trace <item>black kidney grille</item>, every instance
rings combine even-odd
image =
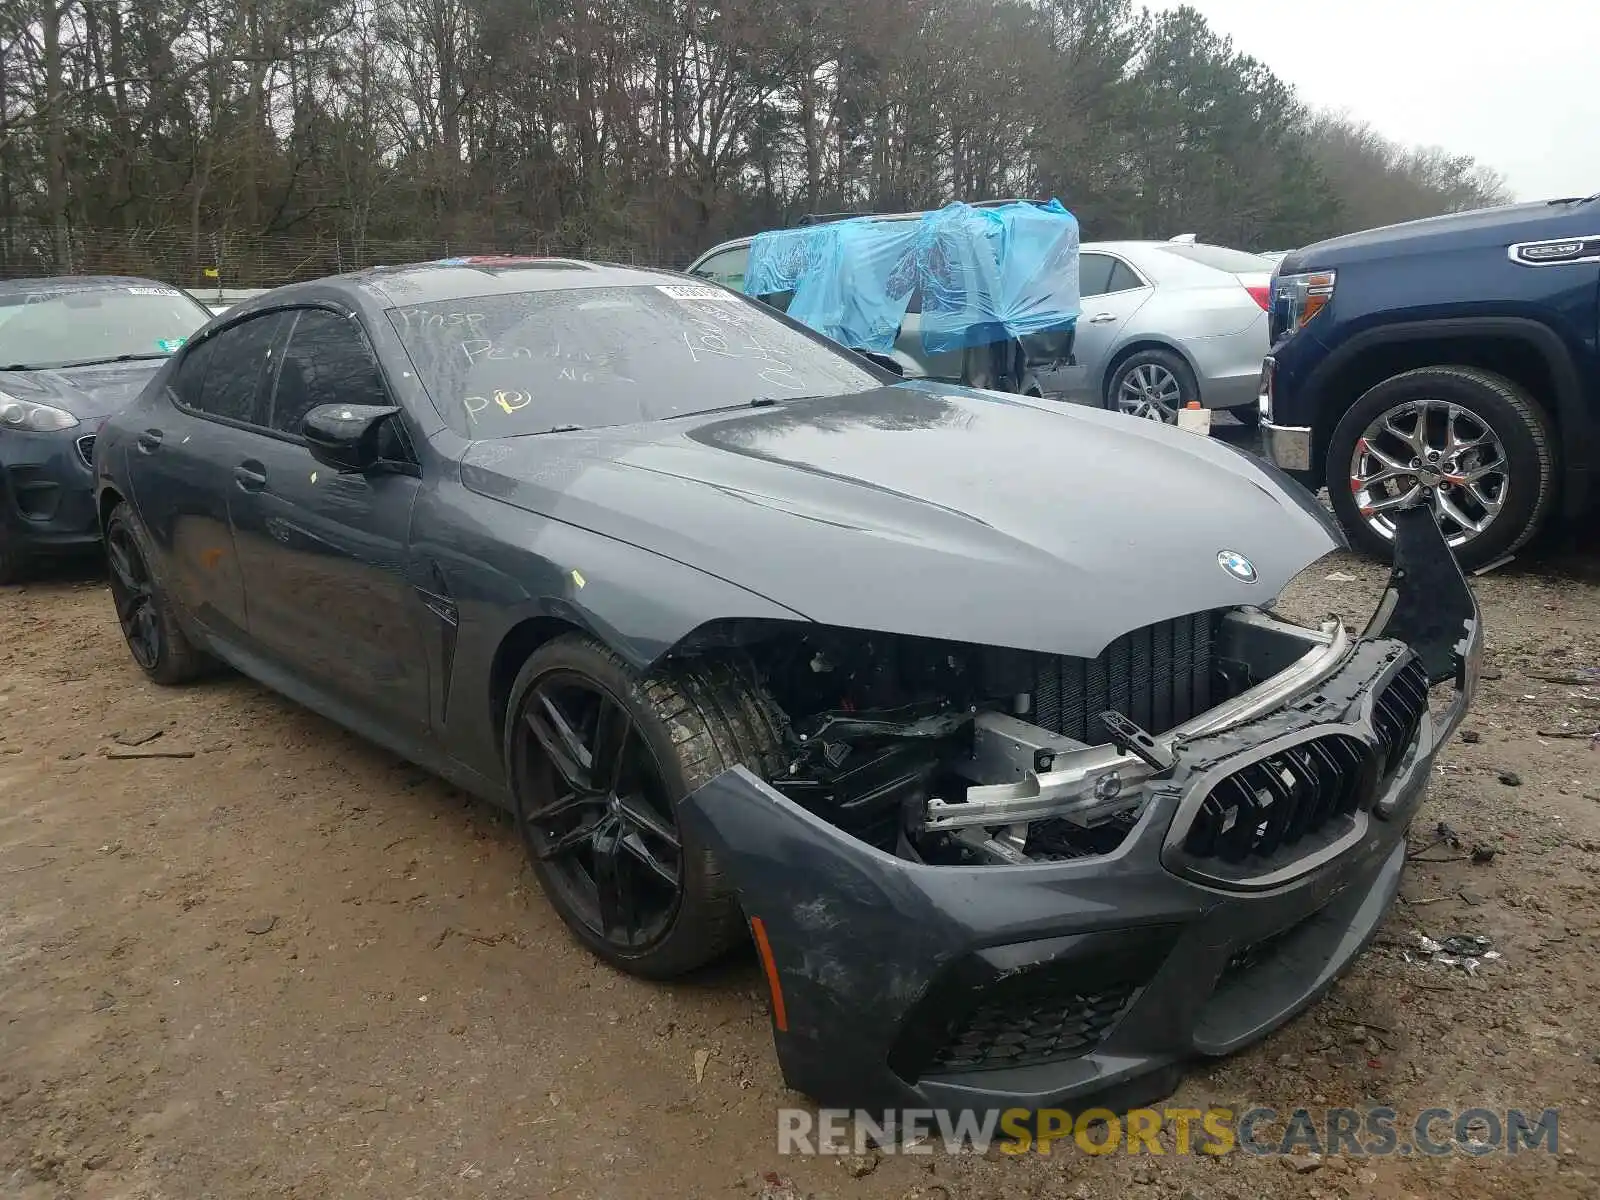
[[[1149,731],[1160,734],[1211,708],[1212,649],[1219,613],[1203,612],[1151,625],[1118,637],[1095,659],[1050,655],[1030,655],[1034,704],[1029,720],[1046,729],[1095,745],[1107,741],[1107,734],[1097,715],[1107,709],[1121,712]]]
[[[1137,989],[1131,984],[1089,993],[1079,993],[1044,990],[1032,986],[1008,987],[1004,981],[993,986],[980,1004],[955,1024],[928,1064],[927,1073],[944,1073],[1039,1065],[1081,1057],[1098,1046],[1127,1007]]]
[[[1417,737],[1421,722],[1427,709],[1429,687],[1426,671],[1419,659],[1412,658],[1380,692],[1375,703],[1373,721],[1380,745],[1380,776],[1388,778],[1399,765]]]
[[[1374,791],[1373,753],[1360,741],[1344,735],[1330,735],[1299,744],[1239,769],[1215,785],[1202,803],[1185,838],[1184,847],[1189,856],[1235,864],[1254,859],[1268,859],[1337,820],[1355,813]]]

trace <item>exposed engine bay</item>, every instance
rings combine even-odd
[[[678,653],[714,653],[736,647],[750,655],[780,716],[786,760],[767,782],[796,803],[864,842],[912,861],[958,865],[1058,861],[1114,851],[1136,822],[1146,801],[1145,782],[1165,771],[1182,739],[1227,728],[1280,704],[1335,666],[1350,643],[1337,621],[1315,630],[1287,623],[1253,607],[1192,614],[1125,634],[1093,660],[830,627],[746,622],[706,628]]]

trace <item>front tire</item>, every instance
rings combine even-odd
[[[29,576],[31,568],[31,560],[19,551],[0,550],[0,585],[11,585],[25,582]]]
[[[149,678],[162,685],[178,685],[206,675],[216,664],[212,658],[194,646],[180,626],[169,597],[149,566],[154,559],[148,537],[131,505],[124,501],[117,504],[106,524],[104,540],[110,575],[110,589],[124,637],[134,660]]]
[[[1392,555],[1393,525],[1385,513],[1418,501],[1428,503],[1463,569],[1474,569],[1511,554],[1535,536],[1551,510],[1556,496],[1556,464],[1549,418],[1520,385],[1491,372],[1466,366],[1437,366],[1408,371],[1381,382],[1363,395],[1338,423],[1331,438],[1324,470],[1332,507],[1356,548],[1383,559]]]
[[[548,643],[530,657],[513,685],[503,741],[516,818],[537,877],[557,912],[582,944],[607,962],[637,976],[660,979],[680,975],[722,956],[745,935],[736,895],[712,853],[679,827],[676,810],[686,795],[735,764],[768,776],[781,762],[780,721],[751,667],[741,659],[698,660],[642,677],[609,650],[584,635],[570,634]]]
[[[1187,362],[1177,352],[1161,349],[1149,349],[1136,352],[1120,363],[1110,379],[1105,396],[1106,409],[1175,426],[1179,410],[1200,399],[1197,381]]]

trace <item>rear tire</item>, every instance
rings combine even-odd
[[[1200,399],[1198,383],[1187,362],[1177,352],[1161,349],[1148,349],[1136,352],[1120,363],[1109,381],[1104,398],[1106,409],[1143,419],[1157,420],[1172,425],[1177,424],[1177,412]]]
[[[1382,512],[1371,511],[1378,490],[1370,481],[1377,472],[1372,461],[1358,474],[1358,446],[1365,439],[1383,440],[1376,452],[1411,465],[1403,456],[1415,449],[1383,432],[1387,420],[1406,433],[1415,428],[1419,413],[1431,411],[1434,436],[1422,439],[1422,455],[1438,450],[1445,468],[1451,459],[1449,434],[1439,420],[1453,421],[1457,436],[1465,440],[1489,438],[1464,470],[1449,475],[1451,481],[1427,493],[1439,516],[1441,489],[1447,503],[1441,525],[1463,569],[1476,569],[1516,551],[1536,535],[1553,507],[1557,492],[1554,441],[1549,419],[1527,391],[1509,379],[1475,367],[1437,366],[1408,371],[1383,381],[1364,394],[1339,421],[1330,440],[1323,471],[1333,508],[1355,547],[1380,559],[1392,557],[1392,541],[1373,522],[1382,523]],[[1490,520],[1481,521],[1486,509],[1466,485],[1453,482],[1482,469],[1496,442],[1505,467],[1470,483],[1492,499],[1498,486],[1499,505]],[[1447,515],[1451,507],[1483,525],[1481,532],[1469,532]],[[1400,473],[1389,486],[1401,490],[1415,477]]]
[[[536,874],[553,907],[581,943],[603,960],[632,974],[656,980],[681,975],[720,957],[746,935],[736,895],[714,855],[677,824],[677,806],[695,789],[736,764],[768,777],[781,765],[780,717],[747,661],[735,658],[693,660],[642,677],[608,649],[584,635],[571,633],[546,644],[531,655],[513,684],[503,741],[516,818]],[[631,731],[620,736],[619,766],[602,772],[616,781],[613,798],[576,800],[580,791],[596,789],[596,766],[611,759],[600,753],[602,721],[618,722],[624,714]],[[584,750],[567,761],[590,776],[576,787],[546,748],[551,733],[576,735]],[[623,907],[602,897],[606,888],[621,889],[624,867],[634,892],[626,907],[631,918],[661,894],[660,911],[637,927],[615,919]],[[658,863],[676,867],[670,888],[657,873],[640,867],[642,845]],[[621,815],[627,836],[577,836]],[[585,693],[596,697],[593,724],[586,719]]]
[[[126,501],[118,502],[106,524],[104,538],[111,579],[110,586],[118,619],[133,658],[148,677],[161,685],[176,685],[199,678],[215,669],[216,661],[192,644],[180,625],[166,591],[149,566],[154,560],[148,536],[132,507]]]

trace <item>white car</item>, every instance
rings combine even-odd
[[[1273,264],[1257,255],[1196,242],[1190,234],[1168,242],[1085,242],[1080,249],[1080,310],[1072,352],[1078,365],[1052,370],[1049,388],[1033,393],[1122,411],[1175,424],[1177,411],[1193,400],[1210,409],[1229,409],[1238,421],[1255,424],[1261,362],[1268,350],[1267,313]],[[988,386],[970,375],[967,351],[927,352],[922,345],[919,296],[914,293],[891,355],[906,378],[929,378]],[[743,291],[751,237],[722,243],[697,258],[687,271]],[[761,298],[786,310],[789,294]],[[915,220],[920,213],[890,215],[885,220]],[[1018,390],[1031,391],[1024,379]]]
[[[1078,365],[1066,372],[1067,398],[1173,424],[1179,410],[1194,401],[1209,409],[1227,409],[1240,422],[1255,423],[1260,362],[1269,350],[1268,315],[1273,264],[1259,255],[1186,240],[1083,243],[1079,255],[1082,304],[1073,351]]]

